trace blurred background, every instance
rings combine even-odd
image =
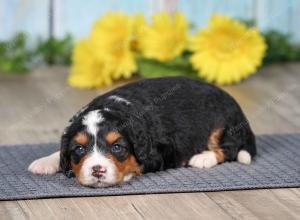
[[[86,38],[91,32],[95,23],[109,12],[120,12],[132,17],[138,13],[142,14],[146,22],[150,22],[153,15],[163,12],[171,17],[178,10],[189,24],[189,33],[196,33],[203,28],[207,30],[212,30],[209,24],[214,14],[219,14],[225,22],[228,17],[233,23],[238,22],[245,30],[245,37],[254,27],[258,32],[259,38],[262,45],[261,58],[253,69],[248,79],[244,76],[239,79],[224,83],[216,83],[236,98],[245,111],[256,134],[266,133],[300,132],[300,91],[299,87],[300,77],[300,51],[299,47],[300,39],[300,0],[188,0],[92,0],[86,1],[72,0],[0,0],[0,119],[1,123],[0,132],[0,144],[6,144],[48,142],[58,142],[61,132],[66,125],[69,118],[78,110],[96,96],[125,83],[149,76],[153,72],[161,72],[161,77],[173,71],[175,75],[181,75],[178,71],[185,72],[189,71],[200,79],[210,81],[196,67],[189,62],[191,51],[183,51],[179,60],[162,61],[143,55],[148,59],[138,62],[129,78],[125,73],[112,82],[89,86],[88,89],[79,89],[68,84],[68,78],[74,64],[74,47],[82,38]],[[247,42],[242,36],[242,43]],[[236,66],[231,66],[234,72]]]
[[[134,14],[140,12],[149,18],[156,12],[164,10],[170,12],[178,10],[182,12],[195,26],[200,27],[206,26],[211,14],[216,12],[238,18],[257,21],[257,25],[262,31],[273,29],[286,33],[292,34],[293,40],[300,41],[300,21],[299,17],[300,13],[300,4],[299,0],[245,0],[241,1],[237,0],[191,0],[187,1],[181,0],[147,0],[143,1],[139,0],[90,0],[84,3],[78,0],[0,0],[0,40],[8,40],[20,31],[27,33],[32,38],[40,36],[46,38],[52,35],[59,38],[64,37],[68,32],[76,39],[86,36],[89,32],[95,20],[108,11],[122,11],[130,14]]]

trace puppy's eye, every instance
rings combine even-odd
[[[119,144],[113,144],[111,148],[111,151],[114,153],[120,153],[122,150],[122,146]]]
[[[81,145],[77,145],[74,152],[79,156],[81,156],[85,154],[85,148]]]

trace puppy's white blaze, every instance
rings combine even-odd
[[[251,155],[246,150],[242,150],[238,152],[237,159],[239,163],[240,161],[240,163],[249,165],[251,162]]]
[[[197,154],[192,157],[189,161],[189,165],[193,167],[200,168],[209,168],[214,166],[218,164],[215,152],[211,151],[204,151],[200,154]]]
[[[79,176],[79,180],[82,184],[92,186],[98,186],[98,187],[111,185],[116,183],[117,179],[116,178],[116,168],[113,162],[108,158],[104,156],[101,152],[97,151],[94,150],[87,159],[85,159],[82,165]],[[93,176],[92,173],[92,167],[98,165],[99,165],[106,168],[106,173],[99,179]]]
[[[111,99],[117,102],[123,102],[127,105],[131,104],[131,102],[126,99],[116,95],[111,95],[113,96],[109,96],[108,99]]]
[[[59,171],[59,168],[60,152],[58,151],[48,156],[40,158],[34,161],[29,165],[28,170],[30,172],[34,174],[46,175],[50,175],[54,174]]]
[[[87,128],[88,132],[95,136],[96,138],[97,134],[97,124],[98,124],[104,121],[104,117],[103,116],[100,112],[99,110],[93,110],[95,111],[91,111],[86,115],[84,116],[82,124],[83,123]]]

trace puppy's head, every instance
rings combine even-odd
[[[88,186],[98,187],[102,187],[120,183],[128,180],[133,176],[141,174],[141,166],[138,161],[134,148],[135,142],[130,136],[130,132],[126,132],[126,129],[120,129],[124,124],[122,117],[114,114],[111,111],[97,110],[86,111],[86,112],[74,119],[69,127],[67,127],[62,137],[61,145],[60,168],[66,175],[75,174],[76,178],[80,184]]]

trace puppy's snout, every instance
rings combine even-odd
[[[98,178],[101,177],[105,172],[106,174],[106,168],[100,165],[95,165],[97,166],[93,166],[92,169],[93,172],[92,173],[93,176]]]

